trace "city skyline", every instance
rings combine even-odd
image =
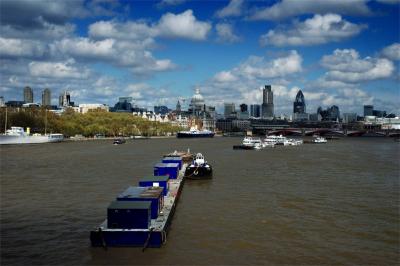
[[[58,102],[57,96],[67,89],[71,94],[71,99],[79,103],[105,103],[112,107],[119,97],[126,96],[133,97],[138,105],[149,108],[156,105],[175,106],[178,99],[190,99],[196,86],[200,87],[201,93],[209,104],[216,107],[219,113],[223,113],[223,102],[262,104],[262,92],[259,88],[265,84],[271,84],[274,95],[274,114],[292,114],[293,101],[297,93],[301,89],[307,102],[307,110],[314,113],[320,105],[325,108],[338,104],[341,111],[362,114],[364,105],[371,104],[379,110],[385,109],[390,113],[399,113],[399,67],[400,51],[398,23],[392,23],[399,20],[399,1],[326,1],[322,2],[302,1],[293,2],[289,1],[246,2],[238,0],[201,3],[192,1],[118,2],[105,3],[96,1],[51,2],[52,8],[48,8],[45,1],[26,2],[22,1],[1,1],[0,70],[0,95],[6,100],[21,100],[21,90],[27,86],[33,89],[33,94],[38,97],[46,87],[52,91],[52,103]],[[297,8],[289,8],[295,4]]]

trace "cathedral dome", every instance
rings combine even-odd
[[[202,95],[200,93],[199,89],[197,88],[194,95],[193,96],[191,100],[191,105],[194,106],[199,106],[204,105],[204,99]]]

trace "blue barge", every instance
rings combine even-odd
[[[94,230],[90,232],[91,245],[94,247],[156,247],[161,247],[166,241],[167,234],[184,182],[184,175],[187,163],[183,162],[184,156],[174,156],[176,170],[177,174],[176,178],[167,176],[155,176],[142,178],[139,182],[139,187],[130,187],[117,196],[116,200],[111,203],[107,210],[107,219]],[[170,172],[172,166],[169,162],[165,169],[160,168],[161,170]]]

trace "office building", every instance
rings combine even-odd
[[[367,116],[373,116],[373,105],[364,105],[364,117]]]
[[[273,96],[273,92],[271,88],[271,85],[265,85],[264,89],[263,90],[263,94],[262,113],[262,118],[270,118],[270,119],[274,117],[274,111]]]
[[[46,88],[42,93],[42,106],[51,106],[51,93],[50,89]]]
[[[355,113],[343,113],[343,123],[352,123],[357,121],[357,114]]]
[[[64,91],[59,97],[59,106],[62,107],[68,107],[73,106],[73,105],[70,100],[70,95],[68,91]]]
[[[24,98],[24,102],[27,103],[33,103],[33,90],[29,87],[28,86],[24,88],[23,92]]]
[[[224,103],[224,114],[225,118],[229,117],[230,116],[234,113],[235,113],[235,104],[233,103]]]
[[[156,114],[160,114],[164,115],[168,113],[169,111],[168,107],[166,106],[154,106],[154,113]]]
[[[132,97],[119,97],[119,101],[114,105],[113,112],[125,112],[140,111],[138,110],[134,110],[133,106],[132,105]]]
[[[254,104],[250,105],[250,116],[255,118],[259,118],[261,115],[261,106],[257,104]]]
[[[303,94],[301,90],[299,90],[296,96],[295,100],[293,104],[293,113],[301,114],[306,112],[306,108],[304,95]]]
[[[321,121],[339,121],[340,115],[339,107],[335,105],[334,105],[324,110],[320,107],[318,107],[317,114],[321,116]]]

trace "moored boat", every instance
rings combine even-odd
[[[185,178],[192,179],[211,179],[212,177],[212,167],[205,161],[204,157],[201,153],[197,153],[194,160],[193,161],[190,165],[188,165],[185,171]]]
[[[188,131],[181,131],[177,133],[177,138],[210,138],[214,137],[215,133],[211,131],[207,130],[199,130],[195,128],[192,128]]]
[[[327,140],[323,137],[317,136],[319,137],[317,137],[311,141],[314,143],[319,144],[323,143],[327,143]]]
[[[115,140],[114,138],[113,144],[116,145],[124,144],[126,141],[124,138],[116,138]]]
[[[6,130],[5,134],[0,135],[0,143],[1,145],[6,144],[34,144],[45,143],[60,142],[64,140],[64,138],[63,134],[54,133],[50,134],[43,135],[37,134],[32,134],[34,135],[29,134],[29,129],[26,133],[22,127],[11,127],[11,129]]]

